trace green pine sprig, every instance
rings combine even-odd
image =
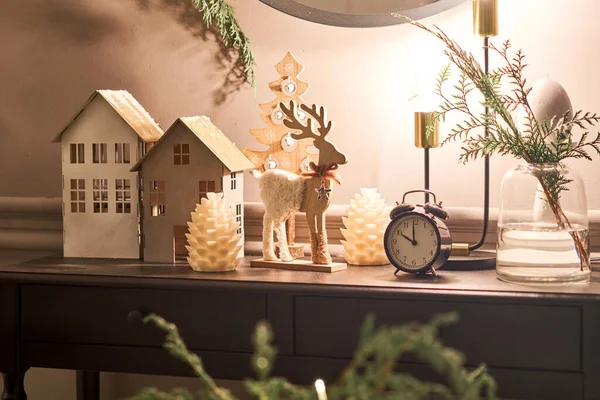
[[[204,23],[209,28],[216,26],[222,42],[225,47],[234,49],[238,54],[240,63],[243,67],[243,72],[247,81],[255,89],[255,59],[250,47],[250,41],[241,28],[235,17],[233,7],[224,0],[192,0],[192,3],[196,9],[202,13]]]
[[[526,65],[524,51],[518,50],[511,55],[511,44],[508,39],[499,47],[489,43],[488,49],[500,57],[503,64],[486,74],[473,55],[465,50],[437,26],[430,28],[405,16],[392,14],[437,37],[445,46],[444,52],[451,64],[460,70],[459,82],[452,87],[449,95],[445,87],[450,75],[448,67],[443,67],[438,77],[436,93],[441,97],[442,101],[434,115],[438,121],[444,121],[449,112],[459,112],[465,117],[464,121],[456,125],[441,145],[454,141],[462,141],[460,161],[464,163],[493,154],[510,155],[529,164],[557,164],[566,159],[591,159],[590,152],[600,153],[600,133],[591,136],[588,130],[600,122],[600,116],[594,113],[578,111],[571,115],[567,113],[550,121],[537,121],[528,100],[531,89],[524,74]],[[572,238],[583,270],[585,266],[590,267],[588,251],[580,236],[576,233],[559,203],[561,193],[568,189],[569,180],[561,176],[554,176],[555,172],[543,170],[536,175],[542,188],[540,197],[547,201],[560,229],[568,231]],[[480,109],[476,111],[470,107],[467,97],[472,91],[480,95]],[[525,112],[524,122],[519,126],[510,114],[518,109]],[[574,138],[573,127],[583,129],[580,139]],[[502,93],[503,83],[508,83],[509,93]],[[478,128],[486,128],[486,134],[481,134]]]
[[[155,314],[150,314],[143,319],[144,324],[152,323],[166,333],[166,337],[163,346],[174,357],[190,367],[195,376],[199,377],[205,388],[198,393],[198,398],[210,400],[236,400],[230,391],[217,385],[213,378],[206,372],[201,358],[197,355],[189,351],[179,333],[176,325]],[[134,396],[127,400],[192,400],[196,397],[184,389],[178,388],[168,393],[160,391],[154,388],[149,388]]]
[[[464,368],[464,357],[460,352],[444,346],[439,338],[439,332],[442,327],[455,323],[458,319],[457,313],[448,313],[435,316],[426,324],[410,323],[399,326],[383,326],[375,327],[375,320],[372,315],[367,317],[362,327],[359,344],[352,361],[343,372],[339,381],[330,387],[330,399],[354,399],[358,400],[379,399],[429,399],[476,400],[481,398],[496,399],[496,384],[483,365],[473,371],[469,371]],[[409,374],[396,370],[398,363],[408,355],[413,355],[420,361],[428,365],[436,372],[447,380],[446,384],[422,381]]]
[[[398,326],[384,326],[376,327],[374,317],[368,315],[361,330],[360,341],[352,361],[343,372],[339,380],[326,386],[328,398],[332,400],[356,400],[389,399],[420,400],[431,399],[462,400],[497,399],[495,382],[483,365],[469,372],[464,366],[464,356],[455,350],[444,346],[439,338],[439,331],[442,327],[457,322],[457,313],[439,314],[426,324],[411,323]],[[296,385],[283,378],[270,376],[277,352],[272,343],[273,335],[267,322],[259,322],[252,339],[254,354],[251,362],[258,379],[246,379],[243,385],[249,394],[260,400],[317,400],[318,396],[314,387]],[[198,399],[223,400],[235,400],[234,396],[225,389],[219,387],[204,369],[201,359],[187,349],[175,326],[153,313],[144,319],[144,323],[153,323],[167,334],[164,346],[173,356],[187,364],[206,386],[198,394]],[[429,366],[442,377],[446,377],[446,383],[437,383],[422,381],[411,375],[396,370],[398,364],[406,355],[412,355]],[[195,400],[194,396],[184,389],[179,388],[166,393],[155,389],[146,389],[128,400]]]

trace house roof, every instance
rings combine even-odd
[[[253,169],[254,165],[211,121],[209,117],[205,116],[195,116],[193,117],[183,117],[174,122],[173,124],[155,145],[132,167],[131,171],[137,171],[141,170],[143,162],[151,156],[161,144],[168,135],[173,131],[176,124],[181,123],[191,132],[232,172]]]
[[[61,132],[54,138],[53,142],[60,142],[63,134],[79,116],[92,100],[98,95],[102,97],[134,131],[140,138],[144,142],[157,142],[163,134],[163,131],[150,115],[128,91],[124,90],[96,90],[88,99],[77,114],[73,117]]]

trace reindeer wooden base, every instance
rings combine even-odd
[[[321,264],[315,264],[307,260],[297,259],[290,262],[272,261],[266,261],[262,259],[250,261],[250,267],[282,269],[286,270],[303,271],[320,272],[331,273],[341,271],[347,269],[347,263],[341,263]]]
[[[281,102],[279,106],[286,116],[284,123],[288,128],[301,131],[301,133],[291,133],[295,139],[310,138],[314,140],[314,145],[319,151],[319,164],[310,163],[312,172],[299,175],[283,170],[268,170],[263,174],[257,170],[252,172],[259,182],[261,199],[265,206],[265,214],[263,220],[263,258],[260,267],[279,265],[283,265],[288,269],[296,269],[314,271],[333,264],[328,249],[325,222],[325,212],[329,206],[333,180],[340,183],[341,179],[336,171],[338,166],[347,162],[346,156],[337,149],[334,144],[325,139],[332,127],[331,121],[325,122],[325,111],[322,106],[317,112],[317,105],[310,107],[302,104],[301,108],[312,118],[308,118],[305,126],[297,118],[296,104],[291,100],[288,108]],[[311,253],[311,263],[299,262],[292,265],[293,259],[288,247],[284,220],[290,213],[297,211],[305,212],[310,231]],[[313,130],[313,117],[319,126],[317,135]],[[280,259],[275,255],[275,244],[280,248]],[[259,266],[256,260],[252,266]],[[275,232],[276,242],[272,239]]]

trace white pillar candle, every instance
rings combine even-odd
[[[187,223],[189,231],[186,235],[188,242],[186,248],[189,254],[187,261],[194,270],[209,272],[230,271],[235,269],[241,260],[239,253],[242,246],[241,235],[236,233],[240,223],[236,221],[235,213],[224,201],[222,193],[208,193],[207,198],[203,198],[201,202],[191,214],[192,221]]]
[[[341,241],[344,248],[344,257],[349,264],[360,265],[382,265],[389,264],[383,245],[383,239],[389,220],[389,208],[385,205],[385,201],[380,196],[376,189],[368,189],[362,188],[361,193],[357,193],[347,209],[347,217],[342,218],[345,229],[340,230],[345,239]]]

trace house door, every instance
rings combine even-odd
[[[187,250],[185,246],[187,243],[187,239],[185,235],[188,231],[188,226],[174,226],[174,231],[173,235],[174,239],[174,251],[176,259],[185,259],[188,254]]]

